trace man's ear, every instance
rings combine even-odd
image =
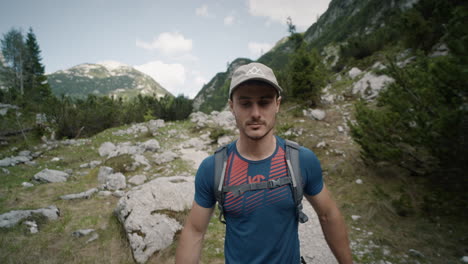
[[[279,111],[282,97],[280,96],[279,95],[276,101],[277,104],[276,109],[276,113],[280,112]]]
[[[230,98],[228,101],[230,110],[233,114],[234,113],[233,108],[233,102]]]

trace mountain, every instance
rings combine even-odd
[[[322,52],[327,47],[339,46],[346,43],[352,37],[366,37],[371,33],[388,25],[398,15],[402,12],[412,7],[420,1],[418,0],[394,0],[390,1],[370,0],[361,1],[353,0],[332,0],[326,12],[321,15],[317,22],[312,25],[302,34],[306,43],[311,47],[315,48]],[[294,50],[293,44],[287,37],[279,41],[275,47],[257,60],[277,70],[282,69],[288,62],[289,56]],[[328,54],[328,55],[337,57],[339,50],[332,47],[331,52],[335,54]]]
[[[244,58],[238,58],[231,63],[228,68],[226,72],[220,72],[215,75],[208,84],[204,85],[196,96],[193,101],[193,105],[194,111],[202,111],[206,113],[209,113],[214,110],[220,110],[226,106],[229,89],[230,82],[230,78],[235,69],[236,69],[240,66],[250,63],[252,60]]]
[[[320,16],[320,18],[303,33],[301,34],[308,46],[319,50],[327,61],[329,66],[334,66],[338,61],[340,49],[339,45],[344,44],[352,37],[365,37],[378,29],[383,28],[387,25],[399,14],[403,11],[412,7],[420,0],[394,0],[390,1],[370,0],[332,0],[326,12]],[[216,74],[208,84],[204,86],[195,98],[193,103],[194,109],[209,113],[213,110],[221,110],[225,105],[228,92],[228,82],[233,70],[242,65],[251,62],[249,59],[241,58],[235,60],[229,67],[227,71]],[[288,37],[284,37],[276,43],[273,48],[258,59],[258,62],[264,63],[272,68],[276,71],[283,71],[288,63],[291,55],[294,51],[294,44]]]
[[[155,96],[159,98],[167,95],[174,96],[152,78],[130,66],[117,62],[111,61],[107,61],[96,64],[87,63],[78,65],[66,70],[61,70],[48,75],[48,80],[53,93],[57,96],[65,95],[76,98],[84,98],[89,94],[121,97],[124,98],[131,98],[140,94],[143,95]]]

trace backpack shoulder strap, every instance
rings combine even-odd
[[[298,219],[300,223],[304,223],[308,221],[308,217],[304,214],[303,209],[302,202],[303,196],[302,175],[300,166],[299,153],[300,145],[293,141],[289,140],[285,140],[286,148],[286,160],[288,167],[288,171],[289,171],[288,175],[290,175],[292,182],[293,197],[296,205]]]
[[[224,201],[224,194],[223,190],[224,180],[226,170],[227,162],[227,145],[224,145],[216,150],[214,156],[215,160],[214,173],[214,186],[213,184],[215,198],[218,204],[218,209],[219,207],[220,213],[219,218],[221,222],[225,224],[225,221],[223,220],[224,212],[224,207],[223,209]]]

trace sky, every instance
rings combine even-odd
[[[129,65],[151,76],[166,89],[176,96],[181,94],[193,98],[216,73],[226,71],[228,63],[240,57],[255,60],[272,48],[277,42],[288,35],[286,18],[291,17],[299,32],[306,31],[327,8],[330,0],[170,0],[163,1],[156,0],[0,0],[0,37],[13,28],[21,29],[25,34],[31,26],[41,49],[42,61],[48,74],[84,63],[97,63],[105,61],[115,61]]]

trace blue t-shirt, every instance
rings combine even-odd
[[[246,192],[241,196],[233,197],[232,193],[226,193],[224,205],[226,222],[225,253],[226,263],[296,263],[300,263],[298,229],[295,206],[290,185],[285,185],[274,189],[266,189]],[[228,145],[228,162],[224,185],[237,185],[270,180],[287,177],[287,167],[285,159],[285,142],[282,138],[276,137],[277,146],[275,152],[268,158],[258,161],[251,161],[244,158],[238,153],[235,142]],[[199,206],[212,209],[216,202],[214,194],[214,156],[210,156],[203,161],[197,172],[195,182],[195,200]],[[309,149],[301,147],[299,151],[300,162],[303,181],[304,193],[308,195],[315,195],[321,192],[323,185],[322,174],[320,164],[314,153]]]

